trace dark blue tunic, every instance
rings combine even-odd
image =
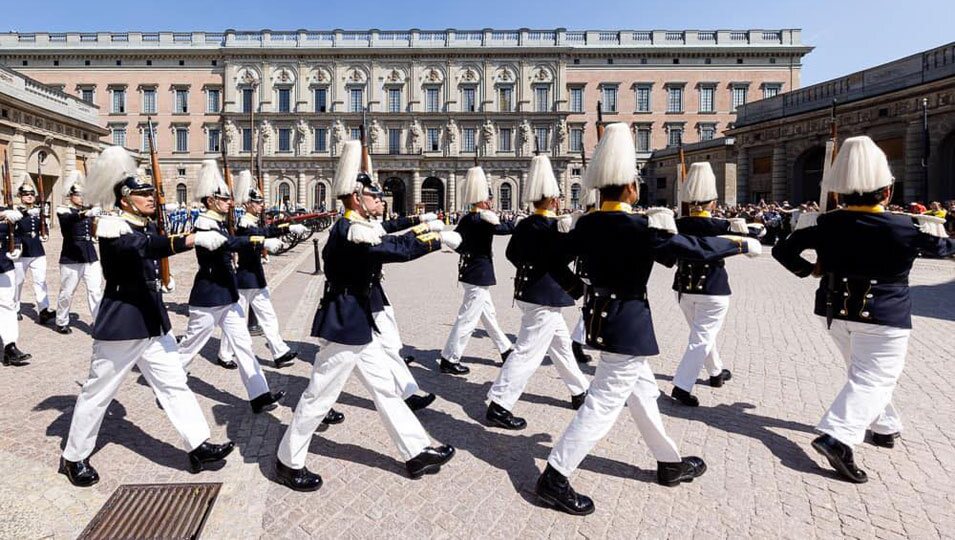
[[[460,282],[481,286],[491,286],[496,284],[493,262],[492,244],[494,235],[508,235],[513,233],[515,229],[513,222],[505,222],[494,224],[482,218],[480,212],[472,211],[461,218],[455,229],[462,237],[461,245],[456,250],[461,256],[459,262],[458,278]]]
[[[39,208],[34,209],[37,215],[30,215],[30,209],[23,207],[17,209],[23,214],[23,218],[18,221],[15,227],[17,240],[22,250],[21,257],[29,258],[45,256],[45,251],[40,234],[40,221]]]
[[[547,215],[535,214],[520,221],[516,227],[507,247],[506,256],[517,268],[514,286],[514,298],[523,301],[543,306],[562,307],[574,305],[574,298],[583,295],[583,283],[569,266],[574,257],[569,248],[569,236],[558,231],[558,219],[551,212]]]
[[[56,212],[63,236],[62,243],[62,249],[59,260],[59,264],[83,264],[95,262],[98,258],[92,237],[93,217],[88,217],[75,207],[59,207]]]

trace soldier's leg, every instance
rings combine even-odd
[[[235,355],[228,340],[225,338],[224,333],[220,332],[220,345],[218,353],[218,358],[222,361],[227,363],[234,361]],[[246,320],[248,317],[250,312],[249,305],[249,296],[242,293],[246,290],[239,290],[239,296],[238,303]]]
[[[86,459],[95,448],[98,433],[108,407],[112,401],[124,378],[148,346],[148,340],[100,341],[94,340],[89,377],[81,389],[74,407],[69,433],[63,456],[66,460],[74,462]]]
[[[571,338],[574,343],[577,343],[582,345],[586,345],[585,332],[585,325],[583,315],[580,311],[577,321],[571,334]]]
[[[243,383],[247,391],[250,400],[269,392],[269,387],[261,367],[254,354],[252,347],[252,341],[246,323],[245,312],[235,303],[222,312],[218,322],[222,329],[223,339],[228,340],[230,348],[234,351],[239,372]]]
[[[194,306],[189,306],[189,318],[185,335],[179,343],[178,348],[181,363],[186,370],[196,355],[201,351],[212,335],[216,327],[216,322],[227,307],[214,307],[210,308]]]
[[[699,295],[690,295],[684,294],[680,300],[680,306],[690,326],[688,342],[682,359],[675,373],[673,382],[675,386],[690,393],[704,364],[706,359],[715,344],[715,340],[726,313],[726,308],[708,302],[706,297]]]
[[[556,328],[552,312],[549,307],[518,301],[518,305],[522,311],[521,327],[513,351],[500,370],[497,378],[487,394],[488,399],[507,410],[511,411],[523,392],[529,379],[540,365],[551,343]]]
[[[565,476],[570,476],[597,443],[609,432],[626,403],[627,399],[632,396],[635,385],[641,374],[641,366],[638,357],[602,352],[594,377],[590,384],[587,400],[579,410],[550,453],[548,462],[552,467]]]
[[[375,337],[371,343],[364,347],[358,355],[356,367],[359,378],[372,396],[381,419],[404,461],[407,461],[421,453],[430,443],[430,439],[420,422],[404,401],[394,382],[389,360]]]
[[[712,321],[712,325],[709,329],[710,342],[707,355],[704,359],[704,367],[710,377],[715,377],[720,375],[724,368],[721,358],[718,351],[717,342],[718,335],[722,328],[729,308],[729,296],[709,296],[703,309]]]
[[[480,295],[482,303],[481,318],[482,324],[491,340],[492,340],[500,353],[503,353],[512,348],[513,345],[508,337],[500,327],[496,317],[496,310],[492,300],[489,288],[485,287],[480,289]]]
[[[561,378],[572,395],[580,395],[588,389],[589,382],[581,371],[572,351],[572,341],[564,319],[559,308],[554,308],[552,314],[554,332],[548,351],[551,359]]]
[[[848,322],[845,326],[849,334],[850,360],[848,380],[817,427],[818,430],[831,436],[840,442],[851,447],[864,441],[866,430],[884,415],[891,402],[892,393],[904,366],[905,358],[910,330],[871,324]],[[885,428],[901,427],[889,424]],[[833,329],[837,323],[845,321],[833,321]],[[886,418],[887,423],[893,420]]]
[[[385,306],[385,310],[374,314],[375,323],[379,330],[378,341],[390,361],[389,366],[392,371],[397,388],[403,399],[410,397],[418,392],[419,387],[414,378],[400,354],[402,344],[392,306]]]
[[[674,441],[667,435],[658,406],[659,389],[653,372],[646,357],[631,357],[637,371],[638,376],[635,382],[631,396],[627,401],[630,412],[643,438],[646,442],[656,460],[660,462],[674,463],[681,461],[680,453]]]
[[[194,394],[187,386],[187,377],[179,358],[178,347],[174,336],[170,333],[163,336],[150,339],[137,363],[143,375],[154,391],[165,412],[182,439],[187,451],[192,451],[210,437],[209,427]]]
[[[262,289],[256,289],[240,290],[240,296],[245,298],[242,309],[251,309],[255,314],[266,338],[273,360],[286,354],[291,350],[281,336],[279,321],[271,300],[269,288]]]
[[[340,344],[319,339],[320,349],[316,356],[308,385],[297,404],[293,417],[280,443],[277,455],[278,459],[286,466],[295,469],[304,467],[310,443],[314,433],[325,416],[337,400],[348,378],[356,364],[363,347]]]
[[[46,279],[47,265],[47,261],[46,256],[33,258],[28,266],[30,269],[38,312],[49,308],[49,297]]]
[[[446,343],[441,353],[441,357],[453,363],[459,363],[464,350],[481,316],[483,305],[481,293],[482,287],[462,283],[464,292],[462,302],[457,317],[449,335]]]
[[[18,309],[19,305],[15,302],[15,270],[10,270],[0,274],[0,335],[3,345],[8,345],[12,343],[16,343],[19,337],[19,325],[17,317]]]
[[[14,262],[14,287],[13,291],[14,295],[14,301],[16,305],[16,312],[20,313],[20,306],[22,290],[25,280],[25,274],[28,258],[21,257]],[[39,306],[37,309],[39,313]]]
[[[57,304],[55,324],[60,327],[69,326],[70,321],[69,316],[73,295],[82,275],[83,264],[60,264],[60,289],[57,300]]]
[[[95,322],[98,312],[99,306],[103,296],[103,280],[101,264],[97,261],[95,261],[86,265],[83,275],[84,282],[87,290],[87,300],[92,318]]]

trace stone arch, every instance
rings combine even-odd
[[[390,176],[382,183],[388,212],[393,212],[403,216],[408,213],[408,203],[409,201],[407,185],[405,179],[397,176]]]
[[[235,82],[234,80],[236,86],[258,85],[261,80],[261,73],[255,66],[242,66],[236,73]]]
[[[502,176],[497,182],[494,190],[495,204],[495,208],[502,211],[515,211],[520,209],[522,203],[518,180],[512,177]]]
[[[952,129],[949,133],[943,136],[937,146],[932,149],[933,154],[929,157],[929,198],[942,201],[955,199],[955,129]]]
[[[306,193],[306,204],[309,209],[315,209],[320,210],[324,207],[326,210],[331,207],[329,196],[330,192],[330,187],[328,182],[322,179],[317,178],[309,182]]]
[[[368,69],[360,65],[349,65],[344,74],[343,79],[347,85],[361,85],[366,83],[369,79],[369,74]]]
[[[177,204],[185,204],[189,202],[187,184],[184,182],[179,181],[176,186],[176,200]]]
[[[823,171],[823,163],[825,155],[825,145],[814,145],[803,151],[794,161],[792,172],[791,199],[794,204],[801,204],[808,201],[818,201],[821,193],[821,183]]]
[[[64,168],[59,156],[49,145],[41,143],[34,147],[29,153],[26,164],[26,170],[37,189],[41,188],[47,201],[51,200],[57,185],[58,180],[64,176]],[[39,158],[41,153],[45,154],[41,166]],[[42,180],[39,178],[42,173]],[[63,195],[61,192],[57,195]]]
[[[429,65],[422,70],[421,83],[425,85],[438,85],[443,84],[446,78],[446,73],[444,68],[438,65]]]
[[[477,64],[467,63],[459,67],[457,74],[457,80],[459,84],[477,84],[481,82],[483,78],[483,69]]]
[[[508,64],[497,66],[494,75],[494,82],[497,84],[513,84],[516,82],[517,78],[518,69],[516,65]]]
[[[429,176],[423,181],[421,191],[421,202],[425,207],[425,211],[429,212],[441,210],[444,210],[446,205],[445,188],[445,183],[443,179],[433,176]]]
[[[540,64],[542,65],[537,65],[532,69],[528,75],[531,82],[540,84],[551,83],[555,80],[554,71],[552,66]]]
[[[286,176],[282,176],[272,183],[271,188],[271,202],[277,206],[283,206],[287,204],[294,207],[297,200],[297,196],[295,186],[295,180]]]
[[[297,79],[297,69],[291,65],[284,64],[275,66],[272,70],[271,81],[273,85],[294,85]]]
[[[572,182],[570,186],[570,190],[568,204],[570,208],[575,210],[583,207],[583,190],[579,182]],[[647,191],[646,189],[641,191]]]

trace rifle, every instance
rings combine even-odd
[[[223,175],[225,182],[230,194],[234,195],[234,185],[228,162],[228,155],[225,138],[225,117],[220,115],[220,147],[223,164]],[[235,209],[230,207],[227,213],[226,218],[227,228],[230,235],[234,236],[236,233]]]
[[[48,238],[49,236],[49,232],[45,214],[46,208],[46,199],[42,177],[42,161],[46,158],[46,153],[42,151],[37,154],[38,174],[36,184],[39,196],[39,200],[38,200],[40,211],[39,216],[40,220],[39,227],[41,237]]]
[[[685,182],[688,173],[686,163],[684,148],[681,140],[679,148],[679,163],[677,189],[676,197],[677,197],[679,216],[685,216],[689,215],[689,202],[683,201],[682,198],[682,187]]]
[[[605,128],[603,121],[602,110],[602,105],[601,101],[597,101],[597,113],[596,130],[598,143],[601,138],[602,138]]]
[[[361,166],[361,171],[371,176],[372,172],[371,170],[370,153],[369,146],[367,141],[365,124],[366,120],[365,114],[367,110],[362,110],[362,122],[359,128],[359,134],[362,151]]]
[[[4,205],[9,209],[13,208],[12,182],[11,172],[7,153],[5,149],[4,153],[2,177],[4,194]],[[13,223],[8,223],[7,249],[8,253],[14,253],[16,250],[16,243]]]
[[[835,159],[838,149],[838,132],[836,112],[837,100],[833,99],[830,112],[830,137],[826,144],[823,168],[823,182],[821,183],[820,204],[820,213],[824,213],[831,209],[837,208],[838,203],[838,197],[836,193],[825,191],[825,181],[826,175]]]
[[[154,214],[158,234],[162,236],[168,236],[167,227],[167,219],[165,213],[165,198],[160,166],[153,133],[153,125],[151,121],[151,117],[147,117],[147,137],[149,148],[153,182],[155,192],[156,206],[156,210]],[[169,261],[167,257],[159,258],[160,274],[160,279],[164,288],[168,289],[172,280]]]

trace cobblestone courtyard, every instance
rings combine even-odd
[[[920,260],[912,274],[915,319],[907,366],[894,396],[907,427],[893,451],[862,444],[856,458],[871,480],[860,486],[840,481],[809,445],[814,426],[843,383],[845,369],[820,320],[810,313],[814,281],[794,278],[766,254],[757,259],[734,258],[728,264],[735,295],[718,346],[734,377],[724,388],[696,387],[702,406],[689,410],[660,397],[667,429],[685,454],[701,455],[710,466],[706,475],[692,483],[669,489],[654,483],[655,464],[626,413],[572,478],[576,490],[594,497],[597,512],[580,519],[537,506],[532,487],[553,443],[572,418],[568,393],[548,361],[535,375],[514,412],[528,419],[528,429],[517,433],[483,427],[485,395],[497,372],[498,354],[480,330],[470,343],[464,361],[473,371],[462,378],[439,374],[435,361],[458,308],[462,290],[455,284],[457,256],[440,252],[408,264],[386,267],[386,288],[395,306],[407,353],[418,357],[411,369],[421,387],[439,399],[418,417],[435,440],[456,446],[459,454],[437,475],[410,481],[364,387],[352,376],[336,407],[347,415],[346,422],[318,433],[312,444],[309,466],[326,480],[318,493],[298,494],[272,482],[275,449],[306,382],[317,345],[307,334],[324,282],[312,274],[311,244],[274,259],[267,269],[286,339],[301,351],[301,360],[281,371],[263,359],[271,387],[289,391],[282,407],[258,416],[251,414],[238,374],[205,361],[194,362],[190,382],[212,428],[214,442],[232,438],[238,446],[223,469],[191,476],[177,434],[155,403],[151,390],[133,374],[126,380],[103,425],[97,451],[91,458],[104,480],[89,490],[74,489],[56,470],[77,393],[88,372],[90,318],[81,286],[72,306],[79,318],[70,337],[36,325],[31,284],[25,286],[20,347],[34,355],[29,368],[4,368],[0,380],[0,461],[6,466],[0,485],[0,538],[76,537],[115,489],[123,483],[221,481],[224,487],[203,533],[206,538],[310,537],[469,538],[558,537],[671,538],[955,537],[955,393],[951,392],[955,321],[955,263]],[[652,361],[662,391],[667,393],[688,329],[669,286],[673,271],[657,266],[649,288],[662,354]],[[506,238],[496,243],[498,286],[492,289],[502,327],[512,336],[518,331],[519,311],[510,301],[513,267],[502,258]],[[167,297],[176,333],[184,332],[195,256],[189,253],[172,259],[179,290]],[[48,243],[50,294],[58,292],[58,239]],[[259,358],[268,358],[263,338],[254,338]],[[213,360],[218,341],[213,338],[203,354]],[[577,311],[566,309],[567,324],[575,323]]]

